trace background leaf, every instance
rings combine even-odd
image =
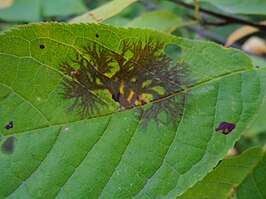
[[[41,20],[41,15],[43,15],[47,17],[56,16],[64,16],[74,14],[78,14],[83,13],[87,10],[84,4],[81,0],[60,0],[56,1],[46,0],[14,0],[12,6],[2,9],[0,9],[0,19],[7,20],[5,21],[15,22],[19,21],[22,22],[36,22]]]
[[[117,14],[133,3],[137,1],[138,0],[114,0],[102,6],[80,16],[73,18],[75,19],[70,20],[70,23],[87,23],[96,22],[98,23],[113,16]]]
[[[160,31],[167,32],[169,33],[173,31],[178,27],[184,26],[183,25],[179,17],[178,17],[174,14],[168,11],[157,11],[159,10],[155,11],[147,12],[140,16],[136,18],[127,25],[130,27],[138,27],[154,29]]]
[[[40,20],[40,14],[41,0],[15,0],[12,5],[12,6],[2,9],[0,9],[0,18],[7,21],[24,21],[29,22],[33,21],[35,22]]]
[[[208,2],[212,4],[218,8],[226,12],[234,14],[250,14],[255,15],[253,14],[261,15],[265,15],[266,3],[264,0],[256,0],[252,1],[244,0],[233,0],[235,1],[227,0],[201,0],[207,2]]]
[[[247,198],[265,198],[266,196],[265,185],[266,187],[266,172],[265,174],[266,166],[266,154],[264,151],[264,154],[259,163],[258,163],[254,169],[247,177],[239,187],[236,194],[237,197],[240,198],[246,199]]]
[[[1,142],[0,165],[0,196],[13,198],[22,197],[32,197],[49,198],[57,196],[63,198],[68,197],[73,198],[80,197],[101,198],[119,197],[123,198],[164,197],[175,197],[183,193],[211,170],[232,146],[257,112],[265,92],[265,69],[253,68],[251,61],[246,55],[239,51],[231,49],[225,49],[213,43],[188,40],[145,29],[124,29],[111,26],[94,24],[82,25],[70,25],[54,23],[43,23],[35,25],[24,26],[0,35],[0,62],[1,69],[0,78]],[[91,71],[101,71],[95,77],[104,79],[109,78],[110,84],[115,83],[113,77],[121,71],[120,65],[127,66],[127,60],[135,60],[129,63],[133,68],[125,75],[117,79],[124,89],[132,81],[141,81],[141,75],[150,73],[150,77],[145,77],[153,82],[160,81],[164,87],[154,87],[155,91],[163,94],[147,100],[147,105],[143,104],[135,108],[117,111],[119,104],[112,95],[112,91],[105,89],[86,90],[107,102],[106,106],[97,106],[100,109],[91,115],[81,114],[79,110],[67,111],[75,100],[62,97],[62,93],[66,79],[72,83],[76,81],[80,83],[84,74],[91,75]],[[236,128],[228,136],[214,130],[224,121],[236,124]],[[181,52],[178,58],[170,60],[164,50],[170,45],[178,46]],[[130,71],[140,71],[137,76],[129,81]],[[5,127],[11,120],[14,124],[13,128],[7,130]],[[94,66],[85,73],[81,66]],[[71,71],[62,71],[67,65],[72,66]],[[99,79],[92,86],[100,86]],[[98,102],[85,99],[85,103]],[[148,63],[153,63],[156,61],[152,68]],[[179,72],[168,73],[179,69]],[[107,63],[109,59],[114,61]]]
[[[263,160],[264,152],[262,148],[257,147],[246,151],[238,157],[230,158],[226,158],[210,173],[201,181],[200,181],[194,186],[190,189],[184,194],[177,198],[229,198],[234,196],[238,191],[245,179],[249,174],[253,172],[254,168]],[[254,192],[249,192],[249,198],[254,198]],[[266,172],[261,171],[260,175],[264,175],[262,174]],[[238,198],[243,198],[242,196]]]

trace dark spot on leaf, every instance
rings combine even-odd
[[[42,43],[39,47],[41,48],[39,49],[44,49],[45,47],[44,43],[43,45]]]
[[[254,67],[259,68],[261,67],[257,65],[257,66]]]
[[[9,136],[1,146],[1,150],[5,153],[7,154],[11,154],[13,153],[15,149],[15,146],[16,138],[13,136],[10,137]]]
[[[222,133],[226,135],[230,133],[230,132],[234,130],[235,126],[235,124],[226,122],[221,122],[223,123],[220,123],[219,127],[215,129],[216,133],[218,131],[222,131]]]
[[[115,94],[112,94],[112,98],[115,102],[119,102],[119,100],[121,93],[119,92]]]
[[[99,38],[99,34],[96,33],[95,37],[96,35],[96,38]]]
[[[11,121],[4,127],[8,130],[10,129],[13,128],[13,121]]]

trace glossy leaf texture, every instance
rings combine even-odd
[[[0,165],[0,197],[19,198],[37,197],[42,198],[132,198],[163,197],[172,198],[183,193],[201,179],[223,158],[258,111],[264,95],[265,87],[265,69],[253,68],[251,61],[244,53],[231,49],[225,49],[215,43],[193,41],[146,29],[122,28],[99,24],[79,24],[41,23],[21,27],[0,35],[0,106],[1,142]],[[235,129],[223,129],[227,134],[215,131],[221,123],[235,125]],[[173,50],[177,50],[178,54],[174,54]]]
[[[263,191],[263,187],[265,187],[265,171],[261,170],[257,177],[261,176],[260,182],[254,181],[253,188],[257,186],[262,188],[260,190],[252,189],[254,190],[246,189],[245,195],[242,194],[243,190],[242,186],[245,186],[247,179],[250,179],[250,177],[259,165],[260,165],[264,162],[263,157],[265,153],[262,148],[256,147],[246,151],[238,157],[228,158],[224,158],[218,166],[201,181],[200,181],[194,186],[181,196],[176,198],[231,198],[237,196],[241,193],[242,195],[236,198],[263,198],[266,196],[260,197],[261,193],[259,192]]]

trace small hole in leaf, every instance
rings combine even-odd
[[[8,130],[10,129],[13,128],[13,121],[11,121],[4,127]]]
[[[182,51],[180,47],[174,44],[168,44],[164,49],[165,53],[170,57],[175,60],[177,60],[181,54]]]
[[[13,136],[10,137],[9,136],[1,146],[1,150],[5,153],[7,154],[11,154],[13,153],[15,149],[15,146],[16,138]]]
[[[96,38],[99,38],[99,34],[96,33]]]
[[[42,43],[39,47],[41,48],[39,49],[44,49],[45,47],[44,43],[43,45]]]

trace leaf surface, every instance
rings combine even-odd
[[[55,23],[43,23],[20,27],[0,35],[0,111],[1,131],[0,176],[0,197],[18,198],[16,197],[65,198],[87,197],[94,198],[112,198],[175,197],[183,193],[211,170],[232,146],[257,112],[264,96],[265,86],[265,70],[254,68],[249,57],[237,50],[223,48],[213,43],[188,40],[145,29],[121,28],[99,24],[80,24],[70,25]],[[236,128],[227,135],[215,131],[222,122],[235,124]],[[171,45],[177,46],[181,52],[178,58],[169,57],[166,50]],[[5,128],[12,121],[13,128]]]
[[[201,181],[200,181],[183,195],[177,198],[230,198],[234,196],[238,192],[239,186],[241,187],[247,176],[252,173],[254,168],[261,162],[263,158],[264,152],[262,148],[257,147],[244,152],[238,157],[230,158],[226,158],[210,173]],[[254,198],[254,192],[248,192],[249,198]],[[243,198],[242,196],[238,198]],[[263,172],[259,173],[262,174]]]
[[[266,3],[264,0],[256,0],[252,1],[246,0],[233,0],[235,1],[227,0],[202,0],[210,3],[214,5],[218,8],[226,12],[236,14],[240,14],[265,15]]]
[[[80,1],[82,0],[59,0],[55,1],[51,0],[15,0],[12,5],[3,9],[0,9],[0,18],[6,21],[13,22],[35,22],[40,21],[42,15],[50,17],[53,16],[64,16],[74,14],[79,14],[84,12],[87,10],[85,5]]]
[[[173,32],[176,28],[184,26],[183,25],[183,23],[182,23],[180,18],[174,14],[168,11],[158,10],[155,11],[147,12],[136,18],[127,25],[130,27],[136,27],[147,28],[156,30],[171,33],[169,32]]]
[[[236,196],[239,198],[247,199],[248,198],[265,198],[266,196],[265,185],[266,187],[266,172],[265,174],[266,166],[266,154],[265,151],[263,156],[252,172],[247,176],[243,182],[239,187],[237,191]]]
[[[94,22],[98,23],[107,19],[111,17],[116,15],[122,11],[126,8],[133,3],[137,1],[138,0],[114,0],[107,3],[100,7],[86,13],[80,16],[76,17],[71,20],[70,19],[70,23],[90,23]]]

